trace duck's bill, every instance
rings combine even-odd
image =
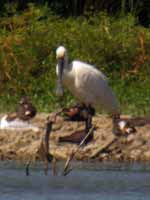
[[[63,59],[59,59],[58,62],[58,77],[57,84],[56,95],[59,96],[63,96],[63,92],[62,81],[62,77],[63,69],[64,65],[63,67],[64,63]]]

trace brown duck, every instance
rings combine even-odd
[[[95,114],[95,109],[91,107],[89,108],[88,108],[83,104],[79,105],[81,104],[78,104],[69,108],[64,108],[63,111],[64,116],[65,120],[70,121],[86,121],[88,117],[88,114],[91,114],[89,115],[94,116]]]
[[[59,137],[59,142],[67,142],[76,144],[80,144],[81,142],[85,137],[87,133],[87,132],[84,131],[86,130],[80,130],[82,131],[77,131],[68,136],[63,136]],[[84,143],[85,144],[87,144],[93,140],[93,131],[87,138]]]
[[[83,139],[84,139],[88,132],[91,127],[91,125],[88,121],[89,117],[89,115],[94,116],[95,112],[96,111],[92,108],[88,108],[82,104],[83,105],[78,104],[72,107],[63,109],[63,112],[65,120],[70,121],[81,121],[85,122],[85,129],[83,130],[77,131],[68,136],[62,136],[59,138],[59,142],[67,142],[71,143],[80,144]],[[93,131],[87,138],[85,141],[85,145],[86,144],[93,140]]]
[[[17,117],[21,119],[22,120],[27,121],[31,119],[36,116],[37,111],[35,107],[32,103],[28,97],[22,97],[20,101],[19,102],[18,107],[17,105],[16,111]]]

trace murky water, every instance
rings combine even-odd
[[[74,169],[69,175],[65,177],[61,176],[61,166],[59,166],[59,174],[56,176],[52,176],[49,170],[48,176],[44,175],[41,164],[37,166],[31,168],[30,171],[31,175],[27,177],[24,169],[22,165],[11,163],[0,163],[0,200],[67,200],[92,200],[90,199],[99,200],[150,200],[150,165],[146,164],[116,164],[108,163],[104,164],[100,163],[74,163]]]

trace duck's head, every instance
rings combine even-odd
[[[62,76],[64,68],[65,60],[67,52],[64,46],[59,46],[56,50],[56,58],[58,63],[57,64],[56,71],[58,78],[57,83],[57,87],[56,94],[59,96],[63,96],[63,92],[62,81]]]
[[[128,121],[122,120],[120,120],[117,124],[117,128],[121,136],[122,135],[128,135],[132,133],[135,133],[136,131],[135,127]]]

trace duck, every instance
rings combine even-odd
[[[32,119],[36,116],[37,112],[37,110],[35,106],[34,106],[29,98],[30,97],[25,96],[21,98],[16,108],[16,114],[18,118],[24,121],[28,121]]]

